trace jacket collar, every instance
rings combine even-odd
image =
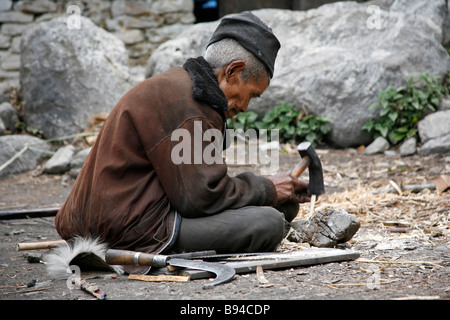
[[[219,112],[224,119],[225,117],[225,113],[228,109],[228,102],[225,95],[219,86],[219,84],[209,64],[202,56],[195,58],[191,58],[187,60],[183,67],[189,74],[193,82],[193,97],[198,101],[206,103]]]

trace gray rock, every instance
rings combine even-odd
[[[23,96],[25,103],[25,120],[28,125],[41,129],[44,135],[51,138],[79,133],[85,129],[88,124],[90,116],[103,112],[110,112],[121,97],[133,86],[128,63],[128,53],[123,42],[113,35],[93,24],[89,19],[81,17],[81,29],[69,28],[68,18],[65,16],[35,25],[24,33],[22,37],[20,78]]]
[[[133,17],[128,17],[130,16],[125,17],[124,24],[127,28],[132,29],[138,29],[157,28],[163,25],[164,23],[164,18],[160,16],[154,15],[145,15],[147,16]]]
[[[150,42],[158,44],[163,43],[171,39],[173,39],[183,32],[183,31],[186,27],[186,25],[180,24],[174,24],[172,25],[164,26],[160,28],[156,28],[148,29],[146,31],[146,36],[149,40]]]
[[[27,143],[29,145],[28,149],[15,160],[8,165],[2,170],[0,172],[0,178],[2,178],[13,174],[25,172],[33,169],[43,161],[51,151],[52,147],[46,142],[36,137],[24,135],[9,135],[0,137],[0,166],[2,166],[22,150]]]
[[[145,40],[145,37],[143,31],[136,29],[132,30],[128,30],[121,32],[113,33],[117,37],[127,45],[132,45],[141,42]]]
[[[0,105],[0,118],[3,122],[5,126],[5,128],[11,132],[14,131],[15,127],[16,124],[19,119],[18,116],[17,111],[9,102],[5,102],[1,104]]]
[[[397,154],[395,150],[386,150],[383,152],[385,156],[390,157],[396,157],[397,155]]]
[[[74,178],[76,178],[81,170],[92,148],[93,147],[89,147],[89,148],[84,149],[76,153],[73,158],[70,165],[71,170],[70,171],[70,175]]]
[[[382,153],[388,149],[389,149],[389,143],[386,139],[382,137],[379,137],[373,141],[364,151],[364,154],[370,155],[380,153]]]
[[[18,54],[13,54],[9,55],[3,59],[1,65],[2,69],[9,71],[15,71],[20,70],[20,55]],[[19,40],[20,42],[20,37]]]
[[[0,2],[0,11],[6,11],[11,10],[12,6],[12,0],[3,0],[1,1]]]
[[[275,73],[270,86],[261,98],[251,102],[249,110],[256,111],[261,115],[281,102],[294,103],[299,109],[304,104],[312,114],[326,115],[330,120],[333,129],[329,136],[330,142],[339,147],[356,146],[369,143],[372,136],[361,129],[368,120],[377,115],[378,110],[368,110],[369,106],[377,100],[378,92],[390,85],[397,87],[403,84],[403,79],[407,76],[428,73],[435,75],[444,76],[450,67],[450,57],[441,44],[446,13],[445,1],[399,0],[390,1],[372,1],[368,3],[359,3],[351,1],[333,3],[308,11],[298,11],[267,9],[253,11],[258,16],[272,28],[282,44],[275,67]],[[182,65],[186,59],[203,54],[206,45],[217,25],[218,21],[198,24],[188,28],[175,39],[162,45],[152,55],[147,64],[147,77],[163,72],[171,67]],[[380,8],[380,29],[370,29],[367,23],[372,14],[367,12],[368,5],[378,4]]]
[[[433,139],[450,134],[450,109],[445,111],[439,111],[426,116],[423,120],[419,121],[418,126],[418,130],[421,141],[425,143],[430,140]]]
[[[33,22],[34,16],[30,14],[26,14],[21,12],[11,11],[2,11],[4,12],[0,12],[0,23],[29,23]]]
[[[439,107],[439,111],[445,111],[450,110],[450,97],[443,97],[443,98]]]
[[[442,44],[447,48],[450,48],[450,3],[448,0],[447,3],[447,16],[445,21],[446,21],[444,28],[443,40]]]
[[[192,12],[194,9],[194,2],[190,0],[166,0],[162,1],[154,1],[152,2],[151,11],[157,14],[164,14],[178,12],[183,11]]]
[[[8,49],[10,47],[11,43],[11,37],[3,35],[0,35],[0,49]]]
[[[295,242],[306,242],[317,247],[333,247],[340,243],[344,243],[350,240],[360,228],[360,222],[356,217],[343,210],[330,208],[320,211],[307,220],[296,220],[291,223],[292,231],[288,238],[288,240]]]
[[[60,148],[47,162],[44,167],[44,172],[51,174],[62,174],[69,170],[71,166],[71,161],[72,161],[75,149],[72,145],[67,145],[67,146]]]
[[[11,79],[7,81],[0,82],[0,103],[9,102],[11,98],[11,92],[12,88],[19,88],[20,86],[18,79],[14,79],[14,80]]]
[[[419,154],[423,156],[427,156],[433,154],[449,154],[450,152],[450,134],[443,136],[429,140],[422,145],[420,149]]]
[[[19,10],[26,13],[37,14],[41,14],[56,11],[57,7],[56,3],[49,0],[30,0],[26,1],[21,1],[15,5],[15,11]]]
[[[25,24],[8,23],[4,23],[1,28],[1,32],[3,35],[10,36],[17,36],[22,34],[25,30],[29,28],[29,26]]]
[[[400,146],[399,150],[401,156],[410,156],[415,154],[416,153],[417,145],[417,139],[413,137],[408,139]]]
[[[1,136],[6,134],[6,130],[7,130],[5,125],[2,119],[0,117],[0,136]]]

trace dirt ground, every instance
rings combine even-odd
[[[116,277],[107,273],[83,276],[86,280],[96,285],[107,294],[107,300],[166,300],[186,302],[191,301],[191,308],[196,300],[205,301],[255,301],[261,305],[283,300],[450,300],[450,190],[439,194],[436,190],[425,189],[417,193],[407,191],[400,194],[391,188],[396,185],[419,185],[432,184],[439,175],[450,173],[450,157],[438,156],[423,157],[417,156],[407,157],[379,155],[365,155],[354,149],[336,150],[319,148],[318,153],[322,161],[326,191],[317,202],[316,210],[331,207],[343,209],[357,217],[361,223],[361,227],[353,239],[337,248],[359,252],[361,256],[357,260],[278,270],[263,270],[268,283],[261,283],[255,273],[239,274],[230,282],[205,291],[202,287],[207,279],[194,280],[184,283],[155,283],[130,280],[125,276]],[[54,217],[8,220],[0,221],[0,300],[96,300],[93,296],[79,289],[69,289],[65,281],[54,281],[47,276],[44,263],[28,263],[27,254],[46,254],[48,250],[20,252],[16,250],[16,243],[59,239],[53,224]],[[68,176],[36,174],[39,169],[0,181],[0,209],[34,208],[58,206],[62,204],[70,191],[73,181]],[[280,155],[281,170],[292,168],[299,158],[295,151],[289,150]],[[309,244],[301,244],[284,241],[278,251],[293,251],[307,249]],[[230,175],[257,167],[231,166]],[[297,219],[305,218],[309,213],[309,204],[303,204]],[[182,313],[183,304],[169,311],[175,314]],[[307,172],[302,175],[307,180]]]

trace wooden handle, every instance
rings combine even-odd
[[[301,161],[297,164],[295,168],[292,170],[291,175],[298,178],[301,174],[303,172],[308,168],[311,162],[311,160],[308,156],[304,156]]]
[[[49,241],[32,242],[18,243],[17,246],[17,250],[19,251],[30,250],[49,249],[57,247],[61,245],[66,244],[66,240],[53,240]]]
[[[127,265],[146,266],[150,266],[161,267],[166,266],[167,257],[160,255],[150,254],[139,252],[124,250],[109,249],[106,253],[105,258],[106,263],[113,265]],[[157,259],[154,258],[157,257]]]

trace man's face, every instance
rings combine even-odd
[[[226,118],[231,118],[241,112],[245,112],[247,109],[251,99],[261,96],[268,86],[269,82],[268,77],[264,76],[259,79],[248,79],[246,83],[242,77],[242,72],[245,67],[245,63],[236,61],[223,69],[221,73],[223,76],[219,78],[219,84],[221,89],[224,93],[228,101],[228,110],[226,113]]]

